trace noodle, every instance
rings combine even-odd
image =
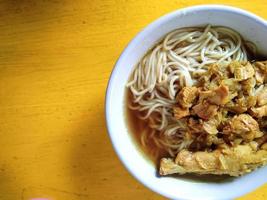
[[[192,86],[195,82],[193,75],[200,74],[206,71],[205,65],[214,63],[229,62],[233,60],[242,61],[247,61],[248,57],[241,37],[237,32],[225,27],[212,27],[209,25],[204,28],[197,27],[193,28],[183,28],[175,30],[164,37],[162,41],[155,46],[152,50],[147,53],[135,67],[127,86],[131,92],[132,96],[130,109],[138,111],[140,120],[146,120],[152,131],[143,131],[141,135],[141,141],[142,145],[148,144],[148,140],[154,141],[154,144],[159,148],[163,149],[172,156],[176,155],[179,150],[190,144],[190,141],[183,141],[183,135],[176,135],[175,140],[171,139],[179,129],[183,128],[183,121],[178,121],[173,118],[172,108],[176,102],[175,97],[180,88],[187,86]]]

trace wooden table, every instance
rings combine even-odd
[[[51,200],[122,199],[165,199],[146,188],[136,181],[124,168],[115,154],[110,143],[105,125],[104,104],[105,91],[110,73],[114,64],[127,43],[143,28],[149,23],[164,14],[179,8],[201,3],[203,0],[147,0],[90,0],[86,1],[56,0],[0,0],[0,138],[0,200],[27,200],[33,198],[47,198]],[[226,1],[210,0],[205,3],[224,3],[240,7],[251,11],[267,19],[267,5],[266,0],[238,0]],[[267,185],[239,199],[249,199],[262,200],[267,198]]]

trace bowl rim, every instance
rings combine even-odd
[[[163,23],[167,21],[171,18],[176,16],[183,12],[202,11],[208,10],[212,10],[235,13],[239,15],[242,15],[253,20],[258,23],[264,26],[267,26],[267,23],[265,19],[249,11],[239,8],[231,6],[218,4],[205,4],[199,5],[191,6],[175,10],[164,15],[154,20],[143,28],[140,32],[137,33],[134,37],[126,46],[123,50],[116,62],[113,68],[107,84],[105,99],[105,118],[108,135],[114,149],[120,161],[130,174],[140,183],[154,192],[168,198],[175,199],[192,199],[187,197],[179,196],[173,196],[172,194],[168,194],[162,191],[158,188],[153,187],[142,178],[136,175],[135,170],[134,172],[126,161],[125,161],[120,149],[115,143],[116,138],[116,134],[112,133],[111,129],[112,125],[110,122],[111,114],[109,112],[111,93],[112,88],[115,86],[113,82],[114,82],[116,72],[118,71],[118,67],[122,61],[124,57],[128,54],[131,48],[145,35],[147,31],[154,28],[158,24]],[[218,197],[218,199],[232,199],[243,195],[256,189],[259,186],[252,187],[248,190],[242,190],[236,191],[234,194],[229,192],[228,196],[223,197]]]

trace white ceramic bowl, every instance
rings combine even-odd
[[[165,177],[156,177],[156,167],[141,154],[127,129],[124,110],[125,102],[124,103],[125,86],[133,67],[148,50],[163,36],[167,33],[175,29],[182,27],[199,26],[208,24],[226,26],[234,29],[240,33],[246,39],[255,43],[260,51],[267,53],[267,23],[261,18],[253,14],[243,10],[231,7],[218,5],[204,5],[191,7],[175,11],[160,18],[148,26],[133,39],[121,55],[115,66],[109,81],[106,96],[106,119],[108,131],[114,148],[122,162],[131,174],[139,181],[152,190],[166,197],[173,199],[195,199],[199,200],[203,199],[207,200],[230,199],[243,195],[255,189],[267,181],[267,167],[264,167],[244,176],[228,181],[219,183],[195,181],[181,178]]]

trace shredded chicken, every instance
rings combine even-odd
[[[267,81],[267,61],[262,62],[233,62],[229,64],[213,64],[209,66],[208,71],[197,77],[198,81],[195,86],[181,88],[176,97],[177,105],[173,109],[174,119],[178,123],[183,123],[183,128],[177,130],[176,134],[172,132],[172,137],[184,138],[176,157],[166,158],[162,158],[160,164],[160,174],[164,175],[176,173],[182,174],[186,173],[207,174],[227,174],[231,176],[238,176],[251,171],[267,163]]]

